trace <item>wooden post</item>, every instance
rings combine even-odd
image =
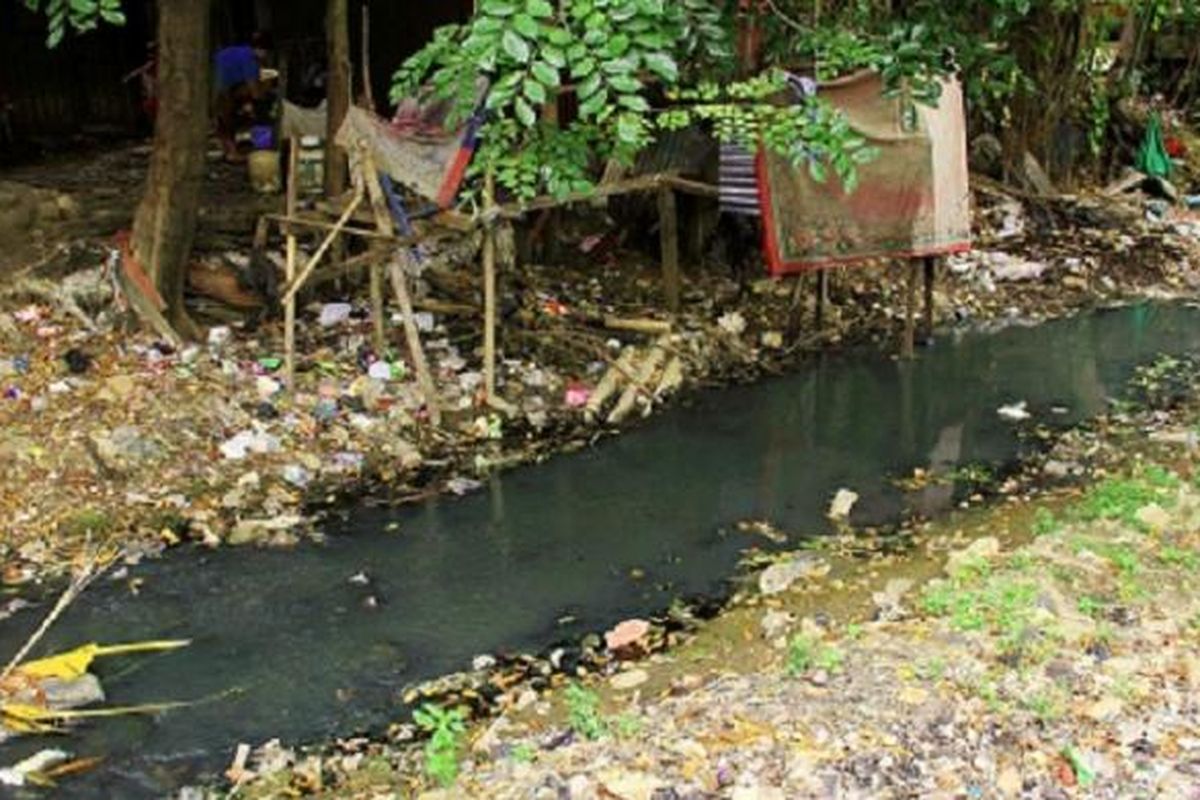
[[[328,98],[328,120],[326,134],[325,187],[327,198],[337,198],[345,191],[347,182],[347,168],[346,155],[336,143],[336,138],[345,119],[350,103],[352,78],[349,36],[349,0],[326,0],[326,17],[325,22],[327,63],[328,67],[326,82]]]
[[[496,383],[496,243],[494,223],[489,219],[485,224],[482,255],[484,292],[484,378],[486,401],[490,403],[495,399]],[[485,175],[484,200],[485,213],[493,209],[495,202],[494,174],[490,169]]]
[[[677,201],[673,187],[663,186],[658,189],[658,201],[660,220],[660,236],[662,265],[664,288],[668,309],[673,314],[680,312],[681,296],[681,283],[679,259],[679,243]]]
[[[908,259],[907,268],[907,277],[905,311],[905,321],[901,347],[901,357],[905,359],[912,359],[915,355],[916,302],[917,288],[919,277],[919,269],[918,262],[914,259]]]
[[[829,274],[827,269],[819,269],[816,274],[816,297],[815,326],[818,333],[823,331],[824,326],[826,306],[828,301],[828,294]]]
[[[373,332],[373,345],[376,353],[382,356],[386,348],[384,284],[384,256],[370,260],[369,266],[370,296],[372,312]],[[376,242],[370,245],[371,249],[382,253],[386,252],[387,244]]]
[[[371,65],[371,37],[370,14],[370,0],[364,0],[362,7],[362,67],[363,99],[366,106],[372,113],[377,112],[373,90],[373,81]]]
[[[924,259],[924,313],[922,338],[927,340],[932,338],[936,322],[935,317],[936,313],[934,292],[937,268],[937,258],[931,256]]]
[[[441,426],[441,412],[436,386],[429,368],[417,328],[406,276],[396,258],[390,258],[388,266],[388,272],[401,313],[407,342],[421,389],[425,397],[431,420],[435,426]],[[394,234],[395,228],[371,153],[367,147],[360,145],[358,167],[362,174],[361,178],[367,189],[378,230],[389,235]]]
[[[294,388],[295,368],[295,343],[296,309],[295,295],[292,295],[285,304],[285,375],[288,388]],[[297,182],[299,143],[296,139],[290,140],[287,180],[287,188],[286,211],[289,218],[296,214],[298,189]],[[298,252],[298,244],[295,229],[292,225],[286,225],[286,268],[285,277],[289,286],[296,278],[296,264]]]

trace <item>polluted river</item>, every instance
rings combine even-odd
[[[187,649],[154,656],[106,660],[96,667],[112,705],[199,700],[195,705],[150,716],[90,721],[62,739],[21,739],[0,746],[0,764],[9,764],[48,746],[64,747],[80,757],[103,756],[101,766],[64,788],[72,797],[164,797],[184,785],[218,778],[238,742],[309,742],[376,729],[406,716],[402,689],[415,682],[466,669],[479,654],[535,652],[668,607],[675,598],[721,595],[746,548],[762,543],[735,532],[738,521],[762,518],[793,534],[821,534],[831,496],[844,486],[862,495],[851,520],[856,526],[893,524],[913,509],[890,480],[920,467],[948,470],[964,464],[1012,465],[1023,455],[1022,426],[997,414],[998,407],[1024,403],[1033,423],[1065,428],[1104,412],[1141,364],[1195,352],[1200,343],[1200,310],[1181,304],[1155,304],[1100,311],[1035,326],[946,333],[909,364],[872,352],[843,353],[811,361],[788,376],[703,395],[593,449],[491,477],[479,491],[460,498],[444,497],[403,509],[363,508],[327,525],[328,541],[287,550],[177,551],[89,589],[55,625],[36,653],[56,652],[87,643],[191,638]],[[0,623],[0,653],[14,653],[45,614],[44,604]]]

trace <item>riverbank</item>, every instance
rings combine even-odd
[[[447,423],[434,431],[404,354],[370,352],[370,320],[354,305],[318,304],[304,310],[297,386],[289,392],[279,373],[282,340],[276,327],[216,326],[205,343],[176,350],[143,335],[119,333],[110,314],[96,313],[94,329],[44,297],[10,294],[0,330],[6,353],[0,360],[0,507],[8,512],[0,549],[5,583],[15,586],[56,576],[97,547],[131,561],[173,546],[288,545],[316,533],[324,511],[349,498],[399,503],[444,492],[471,493],[490,471],[582,448],[670,402],[670,396],[784,371],[816,352],[862,343],[893,350],[903,315],[903,282],[879,266],[834,274],[822,327],[816,328],[813,292],[796,295],[791,284],[758,281],[744,294],[718,270],[691,271],[684,312],[653,335],[607,329],[604,320],[655,317],[654,270],[646,258],[627,253],[565,268],[525,267],[509,278],[500,385],[504,412],[478,404],[477,327],[470,317],[428,311],[422,319]],[[981,249],[949,264],[936,291],[937,324],[1014,324],[1056,316],[1097,303],[1188,294],[1200,283],[1190,221],[1144,221],[1134,207],[1108,199],[1039,201],[1044,212],[1029,216],[1012,200],[984,192],[977,221]],[[619,409],[596,402],[608,377],[632,375],[643,378]],[[94,243],[71,256],[77,264],[104,257]],[[421,291],[433,299],[439,290],[431,278]],[[77,280],[103,279],[85,271]]]
[[[318,797],[530,798],[733,798],[740,800],[816,797],[1187,797],[1200,787],[1200,720],[1195,697],[1200,685],[1200,461],[1195,432],[1200,416],[1193,383],[1184,405],[1139,412],[1123,408],[1067,435],[1000,489],[1001,502],[912,530],[905,547],[884,547],[864,559],[859,537],[801,556],[809,569],[787,585],[759,578],[759,591],[747,590],[732,609],[672,652],[629,662],[601,683],[594,680],[522,702],[468,734],[452,734],[461,770],[451,789],[433,790],[428,751],[352,739],[305,757],[276,746],[247,761],[236,797],[272,797],[294,789]],[[1161,402],[1182,385],[1160,364],[1140,373],[1137,385]]]

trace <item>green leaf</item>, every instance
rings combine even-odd
[[[513,3],[502,0],[484,0],[480,9],[481,12],[486,15],[500,17],[509,17],[517,11],[517,6]]]
[[[510,29],[505,31],[502,41],[503,48],[510,58],[518,62],[523,64],[528,62],[531,56],[531,49],[527,41],[516,32]]]
[[[647,54],[644,59],[647,68],[666,81],[672,83],[677,82],[679,75],[679,70],[678,65],[674,58],[668,54],[659,52]]]
[[[547,88],[557,88],[560,84],[560,79],[558,70],[543,61],[537,61],[532,65],[531,69],[534,76],[543,85]]]
[[[635,145],[639,143],[643,129],[640,117],[629,114],[623,114],[618,117],[617,124],[617,131],[618,139],[623,143],[631,145]]]
[[[554,6],[547,0],[529,0],[526,4],[526,12],[535,17],[543,19],[554,16]]]
[[[512,25],[515,30],[524,37],[528,39],[535,40],[539,37],[540,30],[540,26],[538,22],[530,16],[522,13],[515,16],[512,20]]]
[[[561,49],[551,45],[547,45],[542,48],[541,55],[545,62],[556,70],[565,68],[567,63],[565,55]]]
[[[534,110],[523,97],[517,97],[514,104],[515,112],[519,121],[527,128],[531,128],[536,124],[537,118],[536,114]]]
[[[618,34],[610,38],[605,48],[605,54],[611,58],[620,58],[628,52],[631,45],[631,41],[628,35],[622,34]]]
[[[536,105],[541,105],[547,103],[547,95],[545,86],[536,80],[529,78],[524,81],[523,86],[524,96],[532,103]]]
[[[640,92],[642,88],[641,82],[629,75],[618,75],[610,78],[610,85],[619,92],[626,93],[633,93]]]

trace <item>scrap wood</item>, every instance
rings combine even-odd
[[[114,272],[118,288],[132,310],[159,335],[176,347],[182,346],[182,338],[174,329],[162,313],[168,306],[140,265],[132,250],[129,232],[125,231],[117,234],[116,240],[120,256],[118,265]]]
[[[671,322],[649,319],[626,319],[609,316],[604,319],[604,327],[609,330],[661,336],[672,333],[673,327]]]
[[[590,420],[594,418],[619,388],[622,381],[630,376],[636,365],[636,351],[628,348],[609,369],[594,390],[585,408],[585,415]]]
[[[624,420],[635,407],[639,396],[646,392],[645,388],[653,379],[661,367],[666,357],[666,352],[662,346],[656,345],[642,363],[635,379],[627,388],[610,414],[607,420],[610,425],[618,424]]]

